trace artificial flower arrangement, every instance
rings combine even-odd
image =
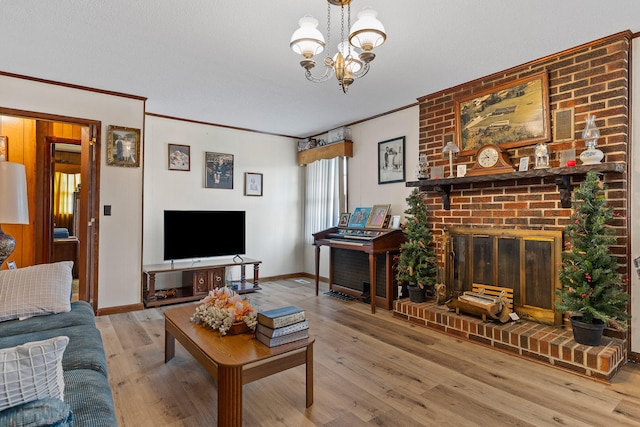
[[[257,323],[257,311],[254,307],[250,305],[248,297],[243,298],[229,287],[222,287],[211,290],[207,296],[201,300],[193,315],[190,320],[196,323],[205,325],[218,332],[222,336],[227,333],[234,323],[239,323],[244,322],[250,330],[254,330]]]

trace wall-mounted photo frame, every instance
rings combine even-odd
[[[390,209],[390,203],[385,205],[373,205],[372,209],[366,224],[366,228],[382,228],[384,224],[385,220]]]
[[[186,171],[190,171],[190,146],[186,145],[172,144],[168,144],[168,170]]]
[[[378,184],[385,184],[405,181],[405,136],[400,137],[384,141],[378,143]]]
[[[261,173],[245,172],[245,190],[244,192],[245,196],[263,196],[263,174]]]
[[[339,220],[338,227],[346,227],[349,225],[349,221],[351,214],[348,212],[344,213],[341,213],[339,217]]]
[[[109,125],[107,132],[107,165],[129,167],[140,167],[140,129]]]
[[[205,152],[205,188],[233,189],[234,158],[233,154],[229,154],[210,152]]]
[[[364,228],[367,223],[369,217],[372,209],[371,207],[357,207],[354,211],[349,220],[348,226],[351,228]]]
[[[0,136],[0,161],[8,161],[8,137],[6,136]]]
[[[535,144],[539,142],[547,142],[550,138],[550,127],[548,85],[548,75],[545,71],[525,78],[483,91],[477,92],[470,96],[456,101],[455,105],[457,141],[460,148],[460,155],[471,155],[478,149],[487,144],[501,145],[503,149]]]

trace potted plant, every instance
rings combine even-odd
[[[426,298],[426,290],[432,291],[436,280],[436,273],[437,267],[435,259],[432,236],[427,217],[427,209],[421,196],[420,191],[416,188],[407,198],[408,207],[404,212],[406,216],[407,223],[403,231],[407,235],[407,240],[401,244],[396,267],[396,278],[398,282],[406,284],[411,302],[424,302]]]
[[[562,254],[562,266],[560,270],[560,280],[563,286],[557,293],[559,299],[555,307],[558,312],[569,312],[574,338],[579,343],[589,345],[599,345],[604,328],[609,324],[616,325],[624,330],[627,326],[626,320],[630,317],[627,312],[628,294],[623,286],[621,276],[617,271],[618,266],[615,258],[608,248],[616,242],[614,229],[607,225],[614,217],[613,208],[607,205],[604,194],[605,187],[601,181],[597,172],[589,171],[585,180],[574,193],[573,211],[569,223],[565,229],[565,250]]]

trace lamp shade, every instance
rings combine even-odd
[[[383,44],[386,39],[386,35],[384,26],[377,18],[377,13],[374,9],[366,8],[358,13],[358,19],[353,25],[350,31],[349,40],[352,45],[365,51],[369,51]]]
[[[324,49],[325,43],[322,33],[317,29],[318,21],[314,18],[310,16],[305,16],[298,21],[299,28],[293,33],[290,44],[291,49],[296,53],[302,55],[306,58],[310,58],[317,54],[321,53]]]
[[[0,161],[0,224],[29,224],[28,204],[25,166],[22,164],[4,161]]]
[[[452,153],[454,154],[459,152],[460,150],[459,148],[454,142],[450,141],[444,146],[443,151],[444,154],[450,153]]]

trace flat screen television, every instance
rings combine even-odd
[[[238,255],[245,254],[245,211],[215,211],[193,210],[164,210],[164,260],[173,260]]]

